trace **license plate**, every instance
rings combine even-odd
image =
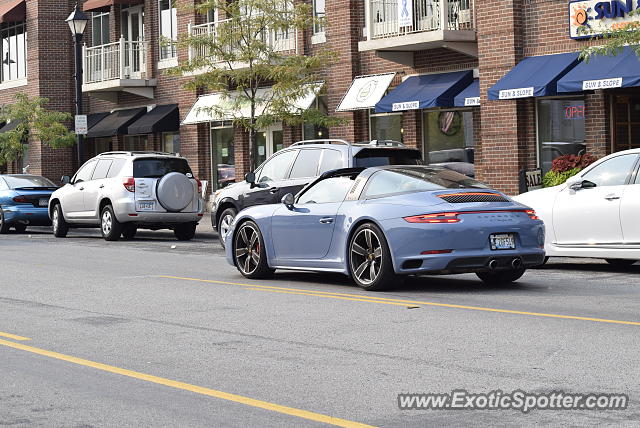
[[[49,199],[47,198],[43,198],[39,199],[39,206],[42,207],[47,207],[49,202]]]
[[[155,208],[155,202],[153,201],[138,201],[138,210],[141,211],[153,211]]]
[[[515,242],[515,238],[514,234],[495,234],[490,236],[490,240],[491,250],[508,250],[516,248]]]

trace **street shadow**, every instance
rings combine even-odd
[[[611,265],[603,260],[602,263],[595,262],[587,263],[556,262],[549,262],[545,265],[535,269],[551,271],[552,270],[571,271],[591,272],[606,273],[623,273],[627,274],[640,273],[640,265],[639,263],[629,266],[625,266],[623,267]]]

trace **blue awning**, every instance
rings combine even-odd
[[[509,99],[557,95],[557,81],[579,63],[578,52],[530,57],[525,58],[514,67],[487,92],[489,100]]]
[[[472,83],[464,89],[456,96],[454,98],[454,107],[476,106],[480,106],[480,88],[479,79],[474,79]]]
[[[640,60],[631,47],[626,46],[620,53],[615,56],[594,56],[587,62],[583,62],[570,71],[558,81],[558,92],[576,92],[587,90],[604,89],[622,87],[631,87],[640,86]]]
[[[473,81],[473,72],[469,70],[449,73],[421,75],[409,77],[376,104],[375,109],[375,113],[380,113],[420,109],[436,107],[453,107],[454,103],[454,97],[459,93]]]

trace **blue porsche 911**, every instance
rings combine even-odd
[[[0,175],[0,234],[7,233],[11,227],[23,233],[29,225],[38,226],[52,225],[48,212],[48,203],[51,195],[58,187],[48,179],[40,176],[25,174],[12,174],[8,175]]]
[[[476,273],[483,281],[491,283],[510,283],[521,277],[527,268],[542,264],[544,260],[544,226],[533,210],[512,200],[503,194],[452,170],[431,166],[386,166],[382,167],[342,169],[327,172],[300,191],[296,197],[290,194],[283,196],[281,204],[254,206],[240,212],[225,237],[227,259],[247,278],[263,278],[280,269],[339,272],[350,276],[357,285],[367,290],[380,290],[393,285],[401,275]]]

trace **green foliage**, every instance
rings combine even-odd
[[[598,28],[592,29],[584,26],[579,28],[578,33],[582,35],[598,34],[605,42],[597,46],[587,46],[581,49],[580,58],[588,62],[593,55],[614,56],[621,52],[625,46],[629,46],[634,50],[636,54],[640,56],[640,22],[630,22],[628,25],[613,29],[604,29]],[[636,11],[629,12],[628,16],[635,16],[640,12]]]
[[[44,107],[48,104],[48,99],[39,97],[30,98],[24,94],[17,94],[15,103],[4,107],[0,115],[1,122],[15,121],[19,122],[14,130],[0,133],[0,165],[17,160],[23,153],[23,145],[31,138],[37,139],[53,148],[59,148],[73,145],[76,141],[74,133],[69,130],[65,123],[71,120],[72,116],[67,113],[49,110]]]
[[[582,170],[580,168],[574,168],[567,171],[561,172],[557,172],[552,170],[546,173],[543,179],[543,187],[551,187],[559,185],[565,182],[571,177],[575,175]]]

